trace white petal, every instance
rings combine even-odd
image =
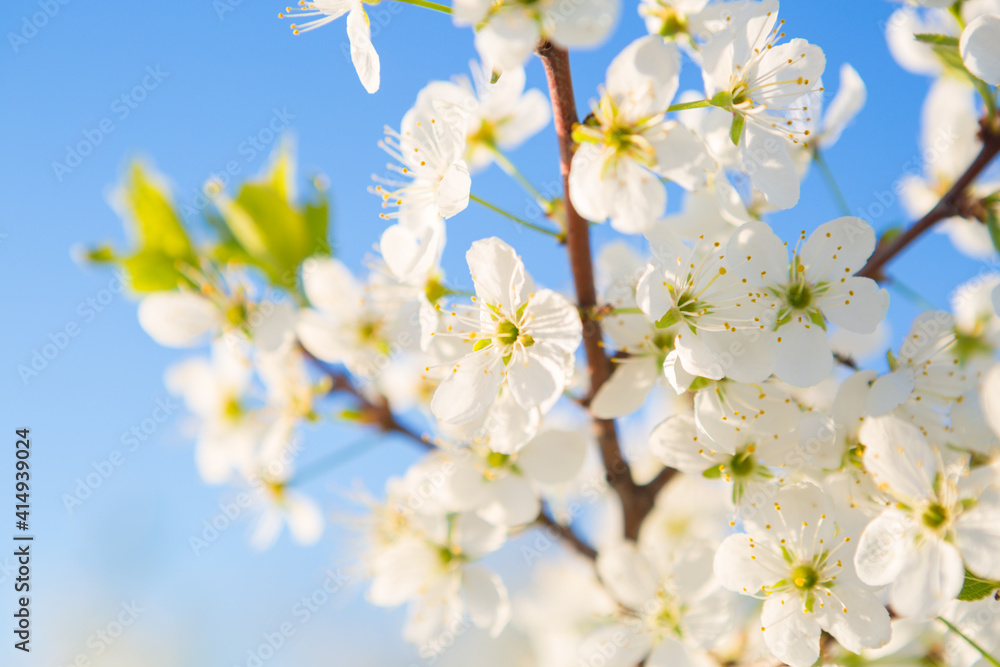
[[[926,439],[917,427],[895,416],[888,415],[866,419],[859,432],[859,440],[865,447],[863,459],[866,468],[878,486],[887,488],[897,498],[914,506],[934,498],[933,484],[938,468],[934,454]]]
[[[612,419],[632,413],[638,410],[644,405],[650,389],[655,385],[660,375],[660,370],[654,357],[639,357],[625,358],[614,364],[614,369],[611,376],[599,389],[590,405],[590,410],[595,417],[602,419]]]
[[[612,203],[616,190],[616,184],[611,180],[604,178],[605,155],[601,147],[590,143],[585,143],[578,148],[571,162],[569,186],[570,198],[574,207],[585,219],[596,222],[601,222],[607,219],[611,213]]]
[[[617,174],[611,174],[608,178],[616,179],[613,184],[616,188],[611,201],[611,226],[617,231],[627,234],[636,234],[646,232],[664,212],[667,201],[666,189],[657,176],[638,164],[630,160],[623,160],[618,165]]]
[[[812,323],[800,322],[794,317],[792,321],[780,327],[777,332],[775,351],[775,374],[784,381],[796,387],[811,387],[817,385],[829,376],[832,371],[833,359],[826,333],[819,327]]]
[[[745,534],[735,534],[727,537],[718,548],[714,561],[714,572],[722,586],[732,591],[747,595],[754,595],[764,587],[774,585],[780,576],[776,573],[787,569],[787,565],[777,556],[767,549],[756,546],[753,539]]]
[[[530,282],[523,264],[513,248],[496,237],[475,241],[465,255],[476,290],[477,296],[482,302],[498,307],[509,316],[513,316],[516,309],[521,305],[520,294]]]
[[[876,242],[874,231],[870,225],[862,219],[850,216],[845,216],[820,225],[801,246],[801,259],[806,268],[806,276],[809,281],[815,282],[839,280],[854,273],[862,268],[874,250]]]
[[[677,394],[683,394],[690,388],[696,377],[685,370],[682,365],[678,354],[676,350],[672,350],[664,359],[662,370],[667,381]]]
[[[514,7],[511,11],[502,11],[489,18],[484,27],[477,31],[475,39],[476,48],[486,62],[490,62],[501,70],[522,66],[531,54],[538,42],[540,36],[538,26],[530,12]]]
[[[438,185],[436,202],[439,214],[446,219],[451,217],[464,210],[468,205],[471,186],[471,179],[468,168],[464,160],[459,160],[449,166],[445,174]]]
[[[799,200],[799,180],[795,164],[789,153],[786,141],[768,132],[754,127],[752,123],[748,123],[744,133],[745,144],[742,151],[743,170],[749,175],[753,183],[763,194],[770,205],[777,209],[787,209],[793,207]]]
[[[307,545],[315,543],[321,537],[324,527],[322,514],[315,502],[303,495],[292,492],[286,492],[285,499],[289,528],[294,538],[301,544]]]
[[[965,572],[961,555],[953,545],[936,538],[929,538],[920,543],[915,552],[909,560],[906,567],[891,588],[889,597],[891,606],[896,613],[906,616],[930,617],[939,615],[947,604],[956,598],[961,590],[964,582]]]
[[[715,446],[709,439],[698,431],[693,415],[685,412],[668,418],[657,426],[650,436],[650,452],[664,464],[690,474],[701,474],[714,465],[713,460],[708,455]]]
[[[257,520],[251,534],[250,540],[250,544],[253,549],[257,551],[264,551],[269,549],[273,546],[280,534],[283,523],[281,513],[275,508],[268,506]]]
[[[363,299],[362,289],[348,268],[341,261],[331,258],[313,258],[305,262],[302,275],[304,290],[309,301],[314,307],[336,316],[340,321],[352,319],[360,310]]]
[[[835,282],[821,298],[819,305],[822,312],[831,322],[844,329],[862,334],[873,333],[886,316],[889,304],[889,295],[886,289],[882,288],[872,279],[861,277],[851,277],[842,282]]]
[[[1000,580],[1000,519],[1000,506],[993,500],[983,498],[975,507],[961,514],[956,523],[956,542],[961,552],[967,568],[974,574],[993,581]]]
[[[913,368],[903,367],[879,377],[873,382],[868,396],[867,413],[873,416],[883,415],[894,409],[910,398],[915,386],[915,380]]]
[[[380,63],[378,55],[371,42],[368,18],[360,3],[347,16],[347,31],[351,47],[351,57],[361,82],[368,93],[374,93],[378,90],[380,83]]]
[[[645,667],[701,667],[705,664],[714,664],[711,660],[704,662],[698,660],[691,649],[679,640],[673,637],[667,636],[653,651],[644,663]]]
[[[570,5],[555,4],[547,5],[542,19],[547,32],[556,43],[566,47],[580,47],[595,46],[604,41],[616,25],[621,4],[615,0],[588,0],[584,2],[575,2]]]
[[[1000,15],[990,13],[980,16],[968,24],[963,31],[960,39],[959,48],[965,66],[976,76],[991,85],[1000,85]]]
[[[771,596],[765,601],[761,616],[761,622],[765,643],[774,655],[792,667],[811,667],[819,657],[819,644],[821,628],[814,615],[803,611],[801,599],[791,593],[779,593]]]
[[[661,113],[671,103],[679,84],[680,56],[676,46],[655,35],[651,35],[634,40],[616,56],[608,68],[606,78],[607,92],[612,95],[627,118],[635,120]]]
[[[907,564],[909,554],[907,540],[911,525],[903,514],[895,510],[888,510],[870,522],[861,534],[854,558],[856,571],[862,581],[873,586],[881,586],[894,582]]]
[[[535,520],[538,516],[541,507],[538,495],[530,481],[524,477],[514,474],[508,474],[488,484],[488,492],[491,499],[489,503],[477,511],[478,515],[488,522],[503,526],[512,527],[527,524]]]
[[[642,609],[646,604],[655,599],[658,585],[658,576],[653,566],[646,557],[639,552],[634,542],[624,541],[599,551],[596,567],[601,580],[616,600],[633,609]]]
[[[452,370],[438,387],[431,401],[431,410],[438,419],[447,423],[462,424],[480,417],[496,399],[498,389],[504,378],[501,361],[491,347],[465,356],[456,363]]]
[[[994,433],[1000,438],[1000,364],[995,364],[984,374],[980,394],[980,403],[985,419]],[[1000,290],[995,289],[993,294],[999,294]]]
[[[677,334],[675,341],[675,349],[678,353],[678,357],[684,369],[693,375],[714,379],[722,379],[726,374],[726,369],[722,363],[722,359],[703,337],[689,330],[683,330]]]
[[[158,292],[145,297],[139,305],[138,314],[140,325],[158,344],[170,347],[191,347],[201,342],[212,330],[221,325],[221,317],[219,311],[209,300],[197,294],[186,292]]]
[[[663,139],[654,143],[657,159],[654,169],[657,173],[673,181],[687,190],[696,190],[705,188],[707,184],[707,172],[714,169],[714,164],[706,149],[704,142],[682,125],[674,124]]]
[[[846,583],[838,583],[834,590],[837,597],[835,601],[828,597],[822,608],[816,610],[820,625],[828,632],[833,635],[842,646],[853,653],[860,653],[863,648],[878,648],[888,643],[891,636],[890,614],[874,594],[857,585]]]
[[[865,84],[857,72],[851,65],[844,63],[840,70],[840,83],[837,93],[827,109],[823,121],[823,130],[822,147],[827,148],[835,144],[845,128],[864,106],[867,95]]]
[[[517,465],[527,476],[543,484],[559,484],[569,481],[575,477],[582,468],[587,452],[587,440],[580,432],[548,430],[541,433],[529,442],[518,454]]]
[[[562,394],[566,384],[567,354],[544,345],[537,343],[530,348],[515,351],[507,367],[507,383],[516,401],[524,408],[540,408],[543,413],[548,411]]]
[[[479,567],[468,567],[463,570],[462,575],[463,590],[469,615],[476,626],[487,630],[492,638],[498,636],[506,626],[513,614],[506,588],[498,575]]]

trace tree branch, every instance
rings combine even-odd
[[[574,548],[580,554],[591,560],[596,560],[597,553],[595,549],[588,544],[574,532],[570,526],[563,525],[557,522],[552,518],[543,510],[536,521],[536,523],[549,529],[556,534]]]
[[[884,244],[880,243],[864,268],[855,275],[881,280],[885,279],[881,272],[884,266],[898,255],[920,236],[937,223],[950,217],[967,214],[968,204],[966,190],[985,169],[1000,152],[1000,132],[985,117],[980,123],[980,137],[984,143],[981,152],[934,207],[922,218],[890,242]]]
[[[421,436],[398,420],[384,396],[379,395],[373,400],[361,393],[346,373],[340,372],[316,357],[299,344],[301,350],[307,359],[323,373],[327,376],[331,383],[329,393],[343,392],[351,395],[359,402],[362,415],[362,423],[373,425],[387,433],[395,433],[406,437],[425,449],[431,450],[435,448],[427,436]]]
[[[572,139],[572,130],[578,120],[571,77],[569,58],[565,50],[545,40],[536,49],[543,64],[548,82],[556,133],[558,138],[566,220],[566,246],[577,298],[583,321],[583,342],[590,380],[589,398],[593,397],[611,374],[611,365],[601,345],[602,334],[599,322],[593,315],[597,305],[588,223],[574,208],[569,191],[570,164],[576,147]],[[636,538],[643,518],[652,506],[652,499],[634,483],[629,466],[621,453],[615,421],[594,418],[593,425],[609,483],[621,499],[624,512],[625,537]]]

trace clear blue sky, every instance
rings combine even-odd
[[[3,665],[66,665],[82,653],[93,660],[103,642],[87,638],[113,621],[132,599],[145,610],[95,665],[241,665],[263,635],[292,620],[298,631],[266,665],[327,665],[337,654],[353,665],[407,664],[414,656],[396,638],[404,615],[367,607],[360,585],[347,586],[303,625],[291,610],[299,599],[314,592],[326,567],[350,561],[343,533],[331,530],[319,545],[305,550],[284,539],[270,552],[255,555],[246,546],[245,523],[229,528],[200,556],[194,556],[187,539],[219,511],[220,489],[206,488],[196,476],[183,416],[172,415],[132,452],[121,442],[122,434],[154,414],[165,367],[184,354],[156,346],[138,327],[133,299],[116,292],[112,274],[80,267],[70,254],[76,244],[107,240],[124,243],[122,226],[104,199],[129,156],[145,156],[170,177],[180,200],[187,201],[210,174],[237,160],[243,176],[257,172],[267,155],[245,142],[272,123],[287,122],[298,138],[303,170],[324,172],[332,183],[337,253],[356,269],[384,227],[375,198],[365,192],[372,172],[382,172],[386,157],[376,146],[384,124],[395,125],[427,80],[465,72],[473,55],[471,31],[452,28],[449,18],[408,5],[390,14],[386,2],[376,8],[374,41],[382,59],[382,91],[371,97],[364,92],[342,50],[347,37],[343,21],[295,38],[278,15],[281,3],[229,0],[166,3],[11,0],[1,10],[0,125],[5,130],[0,179],[1,406],[0,451],[0,513],[12,523],[13,431],[24,425],[32,429],[35,647],[30,658],[15,654],[6,639],[0,650]],[[797,1],[782,6],[787,33],[820,44],[827,54],[827,89],[835,90],[840,64],[851,62],[869,85],[868,107],[827,156],[852,206],[867,207],[900,176],[904,163],[917,155],[919,109],[928,81],[899,71],[886,49],[881,24],[896,5],[888,2],[821,3]],[[468,280],[462,257],[471,240],[496,233],[515,245],[538,280],[556,288],[567,287],[567,274],[547,240],[514,230],[504,219],[472,207],[450,222],[446,269],[456,282]],[[931,235],[891,270],[942,308],[952,285],[981,267],[956,255],[941,235]],[[398,442],[381,448],[308,488],[331,511],[348,507],[339,494],[358,478],[377,491],[386,475],[403,470],[415,454]],[[633,2],[626,2],[622,21],[611,42],[595,52],[573,54],[573,70],[581,109],[592,98],[612,55],[643,31]],[[774,218],[779,234],[787,237],[838,215],[815,169],[805,184],[798,209]],[[535,183],[554,183],[558,176],[552,128],[512,157]],[[122,463],[73,514],[65,510],[62,497],[119,449]],[[76,333],[42,372],[24,383],[16,369],[69,326]],[[473,190],[495,201],[521,201],[519,191],[494,170],[475,178]],[[358,437],[334,428],[308,434],[306,461]],[[101,140],[69,173],[56,174],[52,162],[66,162],[67,148],[90,136]],[[897,340],[917,310],[894,293],[890,320]],[[14,597],[9,578],[0,583],[0,615],[9,620]],[[24,26],[47,5],[58,10],[33,32]],[[875,223],[880,228],[905,219],[896,206]],[[540,64],[529,63],[529,83],[543,85]],[[690,66],[684,76],[688,88],[699,84]],[[0,542],[6,543],[13,527],[1,527]],[[378,11],[392,19],[380,26]]]

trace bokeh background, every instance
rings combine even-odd
[[[424,84],[465,72],[473,51],[471,31],[455,29],[446,15],[387,1],[372,8],[373,39],[382,59],[382,90],[367,96],[347,59],[344,21],[294,38],[278,4],[254,0],[84,3],[79,0],[8,0],[0,11],[0,123],[4,143],[0,165],[0,351],[0,460],[0,545],[7,544],[13,529],[14,428],[31,427],[34,651],[25,656],[3,641],[0,664],[63,666],[83,658],[104,666],[245,665],[267,635],[289,621],[296,631],[264,664],[271,666],[469,664],[505,664],[526,650],[513,629],[503,639],[513,652],[503,659],[474,653],[479,632],[469,629],[449,652],[427,661],[399,639],[404,613],[370,607],[363,599],[364,583],[353,579],[304,617],[302,600],[315,594],[329,569],[346,571],[355,559],[350,529],[332,524],[318,545],[303,549],[284,536],[272,550],[258,554],[247,547],[247,516],[239,518],[196,554],[191,545],[233,492],[204,485],[196,475],[187,420],[179,407],[160,422],[164,369],[186,353],[158,347],[138,326],[134,299],[120,290],[115,274],[79,265],[72,249],[95,241],[127,242],[120,222],[105,200],[130,157],[143,156],[170,177],[177,201],[188,204],[196,221],[199,187],[233,160],[239,165],[238,182],[262,168],[282,126],[296,135],[302,173],[328,176],[334,207],[332,239],[339,257],[357,270],[383,229],[378,200],[366,192],[371,173],[383,173],[386,156],[376,147],[384,125],[396,125]],[[883,35],[892,2],[785,1],[786,32],[820,45],[827,55],[827,94],[835,92],[840,64],[852,63],[869,86],[868,105],[827,157],[856,213],[883,203],[908,160],[918,159],[919,110],[929,81],[901,71],[889,55]],[[453,283],[468,282],[463,256],[471,240],[496,234],[516,246],[539,283],[568,289],[568,274],[550,242],[474,205],[449,223],[445,268]],[[961,281],[991,267],[960,257],[941,234],[929,234],[889,271],[936,307],[947,307],[950,290]],[[385,477],[401,472],[417,455],[406,443],[389,441],[366,452],[306,486],[331,515],[341,516],[354,508],[345,495],[359,483],[380,494]],[[644,31],[633,1],[627,0],[614,38],[599,50],[572,54],[578,103],[584,111],[615,52]],[[785,239],[839,215],[834,201],[815,168],[804,184],[800,206],[771,220]],[[531,180],[552,192],[559,180],[552,127],[511,156]],[[362,434],[334,426],[307,432],[303,461],[315,460],[360,440]],[[516,210],[525,205],[522,193],[495,168],[474,178],[473,192]],[[889,321],[892,341],[900,340],[920,307],[895,290]],[[14,603],[11,549],[0,546],[0,617],[10,619]],[[515,586],[531,574],[516,552],[493,562]],[[44,345],[66,343],[37,375],[21,376]],[[110,644],[100,637],[134,603],[136,619]],[[55,168],[85,138],[94,148],[68,171]],[[872,222],[878,230],[906,221],[897,202]],[[529,85],[545,86],[541,65],[535,60],[528,65]],[[681,89],[699,87],[696,69],[687,67]],[[89,475],[106,473],[95,488],[79,489]],[[135,427],[142,440],[125,437]]]

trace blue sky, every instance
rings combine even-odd
[[[337,253],[355,269],[383,229],[377,199],[366,192],[371,173],[383,173],[386,157],[376,146],[385,124],[395,125],[427,81],[466,72],[473,53],[471,31],[454,29],[444,15],[387,1],[373,8],[374,41],[382,59],[382,90],[372,97],[363,91],[343,50],[346,38],[343,21],[294,38],[276,3],[225,0],[176,3],[96,3],[18,0],[4,3],[0,118],[6,148],[0,166],[0,301],[3,307],[0,436],[12,444],[0,466],[0,494],[11,507],[14,428],[28,426],[32,434],[32,531],[37,537],[32,588],[36,651],[28,659],[4,645],[3,664],[68,665],[81,654],[97,665],[242,665],[264,635],[289,622],[297,630],[266,665],[328,665],[332,655],[357,656],[350,664],[406,664],[416,656],[395,639],[404,615],[366,606],[360,582],[349,583],[301,623],[300,599],[317,591],[326,570],[350,563],[348,532],[331,529],[319,545],[305,550],[285,540],[261,555],[246,548],[245,521],[238,521],[196,556],[188,540],[219,514],[226,491],[204,486],[195,474],[184,414],[164,411],[163,370],[184,354],[158,347],[138,328],[134,301],[109,272],[82,267],[72,259],[74,246],[106,240],[125,244],[123,228],[104,198],[130,157],[142,156],[171,178],[178,201],[191,203],[202,182],[235,161],[239,180],[261,169],[277,130],[285,126],[297,136],[303,174],[322,172],[331,180]],[[905,162],[918,155],[919,109],[928,81],[902,72],[888,54],[882,32],[893,3],[878,1],[842,3],[788,1],[781,7],[787,33],[817,43],[826,51],[829,92],[843,61],[852,63],[869,86],[868,106],[827,158],[855,210],[866,209],[899,178]],[[471,240],[495,234],[514,244],[539,282],[565,289],[569,276],[548,240],[522,232],[488,211],[472,208],[450,221],[445,269],[456,284],[468,280],[462,257]],[[982,267],[957,255],[941,235],[929,235],[890,271],[941,308],[953,286]],[[360,480],[373,490],[415,458],[404,444],[390,442],[308,487],[330,510],[345,511],[344,491]],[[621,23],[610,42],[596,51],[573,54],[574,81],[581,110],[594,96],[611,56],[643,32],[633,2],[626,2]],[[775,228],[785,239],[839,215],[816,170],[812,170],[797,209],[774,217]],[[559,178],[552,127],[511,157],[542,188]],[[495,202],[523,202],[521,193],[495,169],[476,177],[472,191]],[[307,434],[305,460],[314,459],[361,436],[332,427]],[[109,628],[132,601],[142,610],[109,649],[95,633]],[[898,340],[917,308],[894,293],[890,321]],[[37,375],[23,379],[17,370],[50,343],[59,351]],[[88,498],[68,512],[63,499],[94,473],[101,479]],[[0,614],[13,612],[10,577],[0,568]],[[878,229],[906,220],[896,204],[874,223]],[[544,85],[540,64],[529,63],[529,85]],[[67,152],[82,141],[93,149],[78,161]],[[686,88],[699,85],[690,62],[682,78]],[[122,439],[134,427],[144,440]],[[613,238],[608,229],[599,228],[598,240]]]

